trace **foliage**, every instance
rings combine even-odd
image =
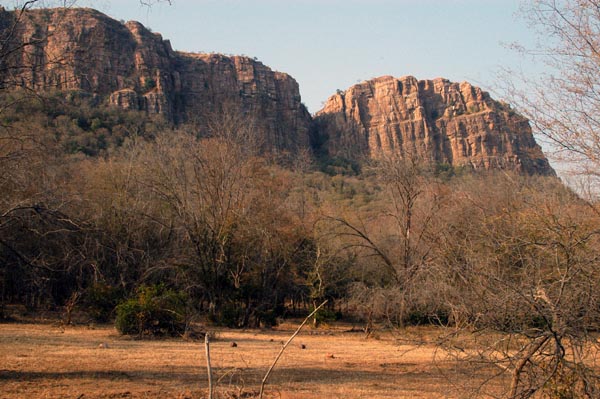
[[[151,286],[142,286],[137,289],[135,296],[119,304],[116,308],[116,318],[115,325],[120,334],[143,336],[141,335],[163,336],[168,335],[175,336],[183,334],[186,324],[186,295],[159,284]]]
[[[121,333],[137,335],[181,335],[191,314],[220,325],[239,328],[276,325],[278,318],[301,313],[328,299],[330,306],[315,317],[315,325],[337,316],[336,308],[364,322],[367,335],[383,323],[392,326],[431,324],[451,327],[453,339],[444,341],[445,349],[459,361],[487,362],[498,369],[496,377],[511,383],[501,395],[511,398],[546,397],[599,397],[598,372],[593,368],[600,329],[600,223],[597,203],[584,201],[554,179],[493,172],[469,173],[463,168],[430,164],[408,153],[385,157],[370,165],[354,161],[349,147],[345,157],[328,158],[324,143],[314,143],[320,165],[312,169],[309,155],[296,159],[293,172],[260,155],[265,143],[257,142],[260,123],[234,107],[223,106],[221,111],[205,116],[202,128],[186,126],[174,131],[162,121],[138,113],[112,109],[84,92],[50,93],[38,98],[22,92],[1,92],[0,101],[0,312],[9,303],[23,304],[32,309],[61,307],[83,293],[83,307],[97,320],[109,320],[116,305],[116,325]],[[531,16],[557,41],[548,40],[551,66],[562,73],[538,86],[537,101],[521,99],[538,130],[569,153],[586,173],[598,176],[598,16],[598,1],[531,1]],[[479,394],[496,381],[492,377],[473,391]],[[466,335],[473,346],[466,351],[463,339]],[[156,83],[146,79],[148,91]]]
[[[155,88],[156,87],[156,83],[154,79],[150,78],[146,78],[144,82],[143,89],[145,91],[149,91]]]
[[[11,131],[38,131],[37,140],[51,140],[58,149],[68,154],[76,154],[81,153],[87,156],[105,155],[120,147],[128,140],[135,137],[152,138],[167,126],[166,122],[159,116],[152,118],[144,113],[136,111],[126,111],[99,104],[97,99],[84,92],[73,91],[68,93],[58,92],[45,93],[43,97],[29,97],[25,94],[17,92],[0,94],[0,103],[8,103],[13,105],[2,110],[0,117],[2,124],[10,126]]]
[[[350,175],[348,176],[358,175],[360,172],[360,164],[354,160],[348,159],[341,157],[330,158],[325,156],[320,158],[320,165],[321,171],[331,176],[340,175]]]

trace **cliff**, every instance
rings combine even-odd
[[[5,44],[1,59],[0,80],[4,89],[24,87],[36,90],[84,91],[96,97],[96,103],[161,115],[173,123],[192,121],[202,125],[202,120],[221,111],[226,103],[228,112],[238,112],[252,118],[264,136],[261,141],[270,147],[292,151],[309,146],[309,131],[311,117],[302,103],[297,82],[287,74],[274,71],[254,59],[238,56],[229,57],[217,54],[191,54],[173,51],[169,42],[136,22],[121,23],[93,9],[35,9],[21,14],[0,10],[1,41]]]
[[[531,174],[555,175],[533,137],[527,120],[513,112],[509,106],[491,99],[487,93],[467,83],[453,83],[443,79],[417,81],[414,77],[395,78],[387,76],[361,83],[331,97],[313,120],[302,103],[297,82],[287,74],[275,71],[249,57],[175,52],[168,41],[136,22],[121,23],[93,9],[34,9],[21,14],[6,11],[0,7],[0,91],[28,88],[38,92],[46,90],[81,91],[89,94],[96,105],[139,111],[162,116],[174,124],[191,122],[204,131],[211,117],[223,112],[236,113],[257,126],[257,141],[265,148],[292,152],[309,146],[329,156],[341,156],[352,159],[369,158],[392,152],[405,153],[410,152],[430,161],[478,169],[505,168]]]
[[[444,79],[418,80],[410,76],[397,79],[388,75],[355,85],[330,97],[323,108],[316,114],[313,142],[330,156],[378,158],[381,154],[400,153],[410,153],[434,162],[480,169],[508,169],[530,174],[555,175],[541,149],[536,143],[527,119],[517,114],[507,105],[491,99],[489,94],[468,83],[454,83]]]

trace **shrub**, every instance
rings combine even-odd
[[[186,294],[166,288],[163,284],[150,286],[142,286],[137,290],[136,296],[119,304],[116,309],[116,328],[122,334],[129,335],[174,336],[184,334],[186,322]]]
[[[327,308],[322,308],[315,314],[316,324],[319,325],[323,323],[328,323],[333,322],[339,320],[342,316],[340,313],[335,311],[335,310]],[[314,310],[312,307],[310,311]]]

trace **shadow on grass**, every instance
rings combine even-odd
[[[0,370],[0,381],[72,380],[83,379],[106,380],[124,380],[133,381],[146,380],[172,382],[177,381],[183,383],[201,381],[206,376],[205,368],[199,367],[196,372],[192,372],[189,367],[185,367],[185,371],[181,368],[174,368],[168,371],[158,371],[136,370],[130,371],[108,370],[56,371],[24,371]],[[270,384],[290,382],[307,382],[328,385],[336,385],[348,382],[394,380],[401,378],[402,374],[409,378],[418,377],[424,380],[445,378],[434,370],[416,370],[403,373],[391,372],[385,369],[370,371],[351,369],[347,370],[333,369],[326,369],[311,367],[284,367],[286,368],[275,369],[270,379]],[[255,368],[247,368],[243,369],[235,369],[235,374],[243,375],[247,383],[259,383],[266,370]],[[214,375],[225,375],[232,372],[231,368],[213,369]]]

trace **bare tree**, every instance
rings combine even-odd
[[[536,198],[535,210],[528,211],[532,217],[527,222],[527,233],[519,228],[511,236],[513,254],[518,255],[520,270],[528,270],[522,279],[509,284],[501,278],[507,289],[516,295],[514,303],[540,320],[536,327],[521,331],[522,345],[516,356],[508,352],[504,359],[511,359],[512,382],[509,397],[531,397],[537,392],[543,392],[551,397],[598,397],[598,375],[594,358],[598,354],[597,342],[592,332],[598,329],[596,285],[597,281],[598,200],[600,172],[600,0],[530,0],[523,3],[521,13],[539,36],[535,50],[516,46],[519,51],[544,64],[546,72],[537,77],[514,74],[508,79],[507,96],[531,122],[534,128],[554,148],[559,161],[569,167],[567,172],[583,178],[581,194],[587,196],[589,209],[585,210],[580,200],[550,204],[548,199]]]
[[[384,189],[379,203],[371,203],[368,210],[358,212],[354,209],[346,214],[329,215],[324,219],[331,223],[332,229],[329,234],[335,237],[341,249],[352,252],[369,271],[364,274],[364,279],[358,281],[353,290],[355,299],[354,303],[366,319],[366,333],[370,335],[374,320],[385,318],[401,324],[412,314],[422,312],[422,317],[428,317],[424,298],[430,293],[425,287],[428,273],[433,263],[432,239],[437,228],[435,216],[443,203],[443,192],[431,174],[427,163],[410,154],[382,157],[371,172]]]
[[[505,80],[508,86],[505,91],[509,101],[518,107],[520,112],[530,120],[535,130],[545,138],[554,150],[559,161],[569,167],[569,171],[579,175],[593,176],[597,185],[600,174],[600,82],[600,0],[529,0],[523,3],[521,12],[524,18],[529,21],[539,38],[535,49],[529,49],[515,44],[517,50],[532,57],[534,61],[543,63],[545,72],[538,77],[532,77],[511,69]]]
[[[445,273],[447,288],[440,286],[438,293],[449,307],[454,318],[448,347],[460,364],[473,364],[488,372],[483,385],[472,386],[475,396],[491,392],[498,381],[504,389],[496,389],[497,396],[511,399],[536,397],[595,398],[599,392],[597,365],[598,346],[596,332],[600,326],[598,253],[600,234],[597,217],[585,203],[557,184],[491,176],[476,187],[457,190],[458,209],[449,210],[457,219],[448,221],[448,231],[440,241],[439,259],[444,263],[439,273]]]
[[[231,264],[228,259],[231,252],[232,241],[237,235],[241,220],[246,212],[250,180],[247,174],[249,170],[241,146],[234,146],[226,139],[215,137],[201,141],[190,135],[181,134],[176,139],[177,143],[173,143],[173,137],[159,139],[156,143],[148,144],[145,162],[148,173],[140,178],[149,189],[149,195],[162,201],[173,214],[166,217],[174,219],[177,225],[176,229],[182,233],[182,237],[189,245],[191,258],[185,259],[186,251],[180,254],[177,263],[190,266],[179,270],[188,270],[184,275],[189,282],[188,287],[201,291],[208,301],[211,314],[218,311],[226,293],[222,283],[229,278]]]
[[[304,255],[310,256],[309,245],[303,236],[303,228],[295,228],[297,219],[288,208],[287,201],[290,183],[280,176],[276,166],[269,166],[263,159],[256,156],[261,144],[256,138],[260,136],[251,117],[236,109],[229,109],[223,114],[219,112],[207,118],[207,131],[200,138],[190,133],[174,133],[162,135],[154,142],[141,144],[144,148],[138,161],[145,165],[138,178],[147,189],[147,197],[157,199],[164,211],[160,217],[165,225],[173,225],[173,243],[172,257],[157,264],[149,271],[170,268],[176,275],[177,284],[183,286],[193,299],[199,310],[206,311],[213,320],[232,326],[257,326],[261,323],[274,323],[277,309],[283,307],[288,281],[292,279],[294,264],[305,262]]]

